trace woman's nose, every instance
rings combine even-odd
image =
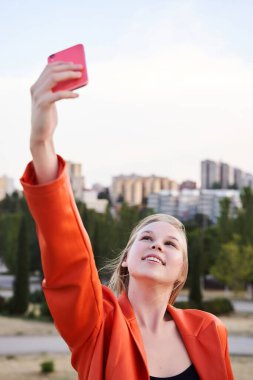
[[[162,248],[160,244],[158,243],[153,243],[152,245],[152,249],[156,249],[160,251],[162,251]]]

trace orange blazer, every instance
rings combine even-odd
[[[75,203],[66,171],[64,160],[58,156],[59,168],[59,175],[56,180],[47,184],[37,185],[33,164],[29,163],[21,180],[29,207],[35,221],[41,250],[44,275],[42,286],[57,329],[68,345],[72,354],[72,364],[78,373],[80,380],[148,380],[149,376],[146,357],[142,339],[135,315],[125,292],[117,299],[111,290],[101,285],[96,268],[89,238],[84,228]],[[232,380],[233,376],[229,359],[226,329],[218,318],[208,313],[197,310],[181,310],[169,305],[168,309],[180,333],[190,357],[198,373],[201,380]]]

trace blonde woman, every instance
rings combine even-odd
[[[53,135],[57,122],[55,102],[62,99],[75,98],[77,94],[67,91],[53,93],[52,88],[60,81],[79,77],[82,67],[71,63],[56,62],[47,66],[31,89],[32,99],[32,124],[30,146],[33,160],[27,167],[21,180],[31,212],[36,222],[44,272],[43,289],[57,329],[68,345],[72,354],[72,364],[81,380],[133,380],[166,379],[181,380],[185,379],[218,380],[233,380],[229,357],[226,329],[215,316],[198,310],[179,310],[172,306],[186,279],[188,269],[186,236],[183,225],[176,219],[170,216],[160,214],[147,217],[133,231],[127,245],[119,259],[110,283],[113,290],[101,285],[95,264],[89,239],[78,213],[67,176],[64,160],[54,152]]]

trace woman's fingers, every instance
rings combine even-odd
[[[71,91],[57,91],[59,92],[52,93],[51,98],[51,102],[55,102],[62,99],[68,99],[75,98],[79,97],[79,94]]]
[[[79,79],[82,75],[81,69],[83,65],[77,65],[69,63],[64,62],[63,64],[58,62],[57,64],[51,63],[46,67],[37,81],[31,88],[31,93],[32,97],[35,102],[44,103],[45,94],[49,93],[48,95],[52,93],[52,88],[60,82],[73,79]],[[67,98],[73,98],[78,96],[70,96],[70,92],[62,92],[66,95],[67,94]],[[57,101],[50,97],[46,97],[51,99],[51,101]],[[46,104],[50,104],[47,101]],[[58,100],[62,98],[56,99]]]
[[[58,61],[51,63],[47,64],[43,71],[38,79],[39,80],[46,74],[52,72],[56,72],[72,70],[74,71],[77,70],[81,70],[83,69],[83,65],[81,64],[75,64],[72,62],[67,62]]]
[[[45,91],[50,90],[59,82],[71,79],[79,79],[82,75],[82,70],[83,66],[80,64],[74,64],[70,62],[63,62],[59,61],[52,63],[48,64],[43,71],[38,79],[31,88],[31,94],[34,95],[41,93],[41,91]]]
[[[82,75],[83,74],[79,71],[64,71],[62,72],[54,72],[49,75],[46,77],[45,77],[43,81],[42,80],[39,87],[39,91],[51,91],[54,86],[58,83],[64,81],[72,79],[77,79],[81,77]]]
[[[47,108],[49,105],[55,102],[60,100],[65,99],[77,98],[80,95],[76,93],[71,91],[58,91],[56,92],[48,92],[42,93],[39,97],[39,101],[36,102],[38,108],[39,107],[41,109]]]
[[[83,65],[81,64],[75,64],[72,62],[63,62],[59,61],[57,62],[51,63],[46,66],[47,71],[48,70],[51,70],[55,72],[65,71],[72,70],[81,70],[83,69]]]

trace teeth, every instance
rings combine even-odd
[[[157,262],[159,263],[162,263],[161,260],[160,260],[155,257],[148,257],[144,260]]]

